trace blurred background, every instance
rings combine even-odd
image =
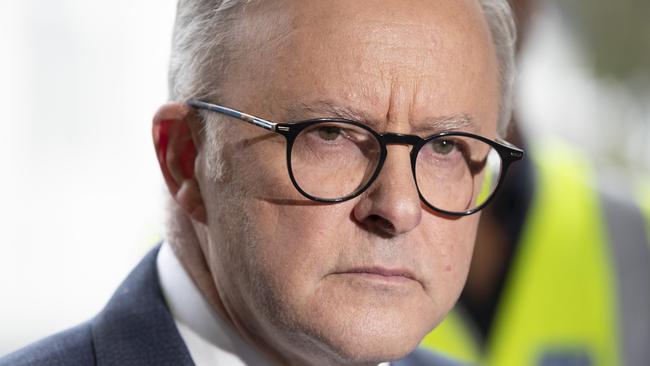
[[[115,289],[144,253],[163,237],[165,192],[152,147],[149,125],[154,112],[167,98],[166,71],[175,5],[175,0],[114,1],[107,3],[77,0],[0,0],[0,106],[3,113],[0,122],[0,193],[0,356],[46,335],[88,319],[101,309]],[[528,38],[522,49],[516,105],[526,136],[560,138],[582,149],[601,167],[618,171],[621,175],[637,181],[650,173],[650,3],[646,0],[543,0],[531,17]]]
[[[165,191],[155,157],[151,137],[151,119],[157,108],[167,100],[166,72],[175,6],[175,0],[151,0],[102,2],[81,0],[0,0],[0,105],[3,112],[0,122],[0,189],[2,197],[0,208],[0,355],[53,332],[88,319],[102,308],[118,285],[149,248],[159,241],[163,234]]]
[[[520,71],[517,107],[528,136],[545,135],[556,135],[583,148],[600,165],[617,167],[632,175],[647,174],[650,168],[650,2],[643,0],[624,0],[615,2],[604,0],[546,0],[533,1],[537,6],[530,20],[530,27],[520,55]]]

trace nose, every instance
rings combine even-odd
[[[378,177],[355,205],[353,213],[355,219],[368,230],[385,237],[393,237],[411,231],[419,225],[422,215],[421,203],[411,169],[409,147],[402,145],[392,145],[387,148],[388,152],[386,160]]]

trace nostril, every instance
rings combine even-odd
[[[395,227],[393,223],[385,218],[381,216],[377,215],[371,215],[366,219],[372,228],[379,232],[383,234],[389,234],[391,235],[395,233]]]

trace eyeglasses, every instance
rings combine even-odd
[[[286,155],[289,177],[294,186],[304,197],[317,202],[341,202],[352,199],[365,191],[377,178],[386,159],[388,144],[412,145],[410,154],[411,168],[420,198],[430,209],[447,215],[462,216],[473,214],[487,205],[495,194],[510,164],[523,158],[523,151],[503,140],[494,141],[475,134],[454,131],[438,133],[424,138],[414,135],[391,133],[379,133],[359,122],[340,118],[321,118],[289,123],[276,123],[229,108],[197,100],[187,102],[192,107],[230,116],[284,136],[286,140]]]

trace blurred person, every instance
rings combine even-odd
[[[425,335],[443,319],[458,298],[468,272],[479,220],[477,212],[490,202],[510,164],[522,158],[524,152],[499,138],[509,119],[513,57],[514,27],[507,2],[499,0],[445,0],[434,4],[424,0],[237,1],[181,0],[178,4],[169,75],[171,102],[161,107],[153,118],[153,139],[161,171],[172,198],[167,239],[144,258],[96,318],[0,359],[0,365],[212,365],[386,365],[455,365],[459,363],[416,347]]]
[[[641,210],[650,203],[650,192],[635,194],[632,185],[595,168],[589,158],[566,143],[542,141],[534,136],[522,135],[516,122],[511,125],[509,140],[526,148],[529,157],[509,171],[505,188],[483,213],[478,231],[476,246],[467,284],[453,313],[424,340],[423,344],[463,360],[488,365],[578,366],[645,365],[650,359],[650,244],[647,225]],[[536,5],[535,0],[510,0],[518,21],[519,42],[525,42],[530,17]],[[650,220],[650,210],[646,208],[645,219]]]

